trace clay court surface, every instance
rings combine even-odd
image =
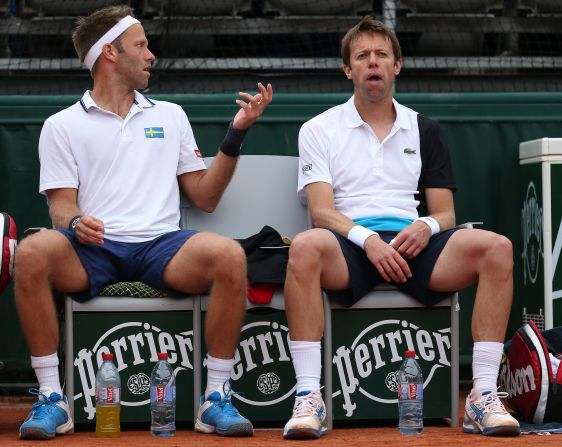
[[[461,428],[450,428],[442,421],[427,421],[422,436],[401,436],[393,422],[386,425],[378,423],[375,427],[336,427],[329,435],[314,441],[283,441],[281,429],[272,430],[258,429],[252,438],[224,438],[213,435],[206,435],[193,432],[189,427],[181,427],[174,438],[155,438],[150,435],[148,428],[138,427],[124,430],[119,438],[108,439],[96,438],[95,433],[89,429],[79,428],[77,432],[71,435],[58,436],[51,441],[18,441],[18,428],[28,412],[33,399],[0,399],[0,447],[20,447],[44,445],[49,446],[76,446],[83,447],[100,446],[123,447],[162,446],[191,446],[198,447],[215,446],[254,447],[285,445],[289,447],[294,446],[386,446],[390,447],[409,446],[554,446],[562,446],[562,434],[546,436],[524,435],[517,438],[495,438],[464,434]],[[464,401],[465,393],[461,393],[461,400]],[[462,422],[462,408],[460,413]]]

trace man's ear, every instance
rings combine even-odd
[[[112,45],[109,43],[103,45],[101,55],[99,56],[102,56],[108,59],[113,62],[114,62],[118,52],[116,47]]]
[[[343,70],[347,78],[351,80],[352,78],[352,69],[350,65],[344,64],[343,65]]]
[[[401,58],[400,60],[397,60],[394,65],[394,72],[395,76],[398,76],[401,70],[402,62]]]

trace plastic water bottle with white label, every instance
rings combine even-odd
[[[119,373],[113,361],[113,355],[109,353],[102,353],[103,362],[96,375],[95,391],[96,411],[96,436],[101,437],[118,437],[120,434],[120,411],[121,383]]]
[[[150,382],[150,390],[151,430],[152,435],[165,437],[170,436],[175,436],[176,429],[175,424],[176,386],[174,373],[173,369],[169,363],[167,353],[158,353],[158,360],[152,372]]]
[[[421,369],[415,358],[416,354],[415,351],[406,351],[404,360],[399,370],[397,379],[398,383],[399,428],[400,434],[420,434],[423,430],[423,377]]]

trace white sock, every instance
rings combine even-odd
[[[54,392],[58,393],[62,396],[62,389],[60,384],[59,371],[58,367],[59,361],[57,353],[46,356],[36,357],[31,356],[31,365],[35,372],[40,388],[48,387]]]
[[[475,342],[473,348],[473,390],[479,394],[483,391],[495,391],[497,388],[497,381],[504,345],[498,342]]]
[[[292,358],[296,376],[297,384],[297,394],[306,391],[314,392],[320,389],[321,367],[321,346],[320,342],[295,341],[289,340],[289,347]]]
[[[212,392],[217,390],[218,387],[221,391],[224,383],[229,379],[235,362],[235,358],[229,359],[220,359],[207,355],[207,384],[205,394],[205,398]]]

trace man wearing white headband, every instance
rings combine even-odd
[[[231,436],[248,436],[253,434],[253,425],[236,411],[231,402],[230,376],[245,310],[246,288],[246,259],[241,246],[236,242],[215,234],[178,228],[181,190],[195,206],[211,213],[216,207],[234,171],[245,134],[272,100],[272,86],[258,84],[259,94],[240,93],[239,107],[212,164],[207,170],[197,146],[189,121],[181,108],[175,104],[149,99],[137,90],[147,87],[154,56],[150,51],[142,24],[132,17],[132,8],[123,5],[104,8],[79,20],[72,37],[78,55],[92,73],[93,89],[85,92],[80,101],[47,119],[42,129],[39,143],[40,169],[40,192],[47,196],[50,215],[56,229],[39,232],[23,240],[17,252],[15,270],[15,291],[17,308],[40,389],[31,391],[40,398],[20,428],[20,439],[47,439],[73,430],[73,424],[58,374],[58,325],[51,288],[71,294],[75,300],[84,301],[96,296],[108,284],[120,281],[141,281],[157,289],[192,293],[211,292],[206,321],[207,369],[207,385],[197,417],[196,431]]]

